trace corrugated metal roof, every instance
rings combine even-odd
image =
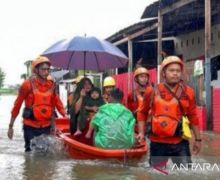
[[[146,7],[144,12],[143,13],[141,17],[141,19],[146,18],[154,17],[157,16],[158,12],[159,5],[160,5],[161,9],[162,9],[171,5],[180,1],[182,0],[161,0],[159,4],[159,2],[160,1],[157,1]],[[204,4],[203,2],[205,1],[197,0],[196,3],[200,3],[202,2]]]
[[[177,36],[177,35],[189,33],[194,31],[199,30],[204,28],[204,1],[200,0],[191,3],[166,14],[163,17],[163,35],[164,37],[169,36]],[[112,42],[115,42],[121,39],[126,35],[128,35],[138,31],[144,28],[152,25],[152,23],[146,22],[142,23],[138,23],[125,28],[116,33],[106,39]],[[220,23],[220,0],[211,0],[212,8],[212,25]],[[156,1],[156,2],[146,7],[146,8],[141,18],[149,18],[156,17],[158,13],[159,1]],[[161,8],[167,7],[168,6],[181,0],[161,0]],[[156,30],[153,32],[149,32],[142,36],[148,36],[148,34],[151,34],[150,38],[154,38],[157,37],[157,32]]]
[[[150,19],[152,20],[142,22],[136,23],[125,28],[119,31],[106,39],[109,40],[107,41],[114,42],[123,38],[127,35],[132,34],[146,27],[148,27],[155,23],[156,21],[157,23],[157,18],[156,20],[154,19]]]

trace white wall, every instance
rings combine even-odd
[[[60,84],[59,87],[59,95],[62,102],[65,108],[67,105],[67,91],[65,87],[65,84]]]
[[[215,87],[218,88],[216,87],[220,88],[220,69],[218,72],[218,79],[211,82],[211,86]]]
[[[182,54],[184,60],[193,59],[197,58],[199,56],[204,55],[204,30],[199,30],[201,31],[196,31],[191,33],[179,36],[177,36],[175,42],[174,40],[175,46],[175,51],[177,55]],[[211,58],[220,54],[220,24],[217,25],[213,26],[212,27],[212,32],[213,36],[211,50]],[[194,40],[194,44],[192,44],[193,38]],[[200,43],[198,43],[198,39],[200,39]],[[184,46],[181,46],[181,42],[182,44]],[[188,47],[187,44],[187,40],[188,42]]]

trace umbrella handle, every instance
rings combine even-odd
[[[86,66],[85,61],[86,63],[85,59],[86,61],[86,51],[83,52],[84,60],[84,78],[85,76],[85,70]]]

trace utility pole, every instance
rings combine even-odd
[[[204,0],[205,6],[205,89],[206,95],[205,100],[206,108],[207,130],[212,130],[213,128],[212,109],[212,101],[211,82],[211,60],[210,56],[211,42],[211,0]]]
[[[163,16],[161,12],[161,1],[159,2],[158,15],[158,30],[157,28],[158,34],[157,49],[157,82],[160,83],[160,65],[162,61],[162,55],[161,57],[162,47],[162,40],[163,24]]]

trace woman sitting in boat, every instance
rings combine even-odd
[[[80,123],[88,124],[87,123],[93,118],[95,114],[98,110],[100,106],[104,105],[105,103],[103,99],[101,94],[101,90],[97,87],[93,87],[89,93],[89,96],[90,97],[86,98],[84,106],[80,112],[80,120],[77,125],[77,130],[74,134],[74,136],[77,136],[82,134],[82,132],[80,128]],[[86,120],[86,122],[84,121],[82,120]]]
[[[85,102],[89,95],[90,90],[92,89],[93,85],[90,79],[88,78],[84,78],[80,80],[80,81],[77,85],[76,89],[73,95],[72,102],[70,105],[70,110],[69,108],[70,116],[70,132],[72,135],[76,132],[77,128],[77,124],[78,124],[80,130],[84,130],[86,126],[85,121],[86,123],[85,119],[82,119],[82,112],[84,112],[84,106]],[[78,121],[80,123],[77,123]]]
[[[135,139],[134,128],[135,120],[130,110],[129,110],[124,106],[122,105],[123,93],[120,89],[116,88],[117,89],[113,89],[110,93],[110,103],[104,105],[99,108],[99,110],[91,121],[89,129],[86,135],[86,138],[90,138],[92,134],[93,129],[95,130],[95,134],[94,139],[95,145],[98,147],[110,149],[119,149],[130,148],[134,145]]]

